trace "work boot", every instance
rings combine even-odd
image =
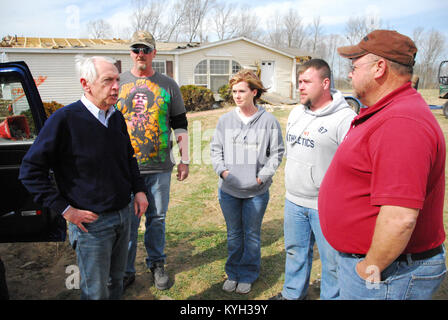
[[[153,275],[154,283],[156,288],[160,290],[165,290],[169,288],[169,278],[164,269],[164,263],[160,261],[159,262],[155,262],[151,268],[150,269]]]

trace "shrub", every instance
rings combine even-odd
[[[28,109],[26,110],[21,112],[20,115],[24,115],[26,117],[29,128],[32,136],[36,136],[37,133],[36,130],[32,114],[30,109]]]
[[[228,84],[224,85],[218,89],[218,92],[220,96],[223,100],[224,102],[232,104],[234,102],[233,98],[232,93]]]
[[[52,102],[43,102],[44,109],[47,116],[48,117],[57,110],[63,107],[64,107],[64,105],[59,103],[55,101],[50,101]]]
[[[203,87],[192,85],[185,85],[180,87],[181,92],[185,105],[187,112],[192,111],[201,111],[208,110],[212,109],[213,104],[215,101],[212,90]]]
[[[54,101],[50,102],[43,102],[44,109],[46,114],[47,118],[53,113],[57,110],[62,107],[64,107],[64,105]],[[21,112],[21,115],[25,115],[26,118],[31,132],[34,135],[36,135],[36,131],[33,118],[32,113],[30,109],[26,109],[28,110]]]

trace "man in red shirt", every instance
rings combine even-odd
[[[421,95],[410,86],[417,47],[411,39],[395,31],[385,30],[375,30],[362,39],[358,45],[338,48],[338,53],[352,61],[350,76],[355,94],[365,106],[354,120],[345,140],[340,145],[321,185],[318,205],[322,230],[327,240],[340,254],[338,275],[341,299],[430,299],[443,280],[446,272],[444,243],[443,210],[445,186],[445,168],[446,146],[442,130]]]

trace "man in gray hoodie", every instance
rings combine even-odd
[[[285,176],[286,196],[284,214],[284,233],[286,254],[285,273],[285,281],[282,292],[270,299],[278,300],[291,299],[304,299],[307,293],[313,258],[313,246],[316,241],[322,265],[320,299],[337,299],[339,292],[336,275],[337,261],[337,253],[328,243],[322,234],[317,208],[318,196],[320,184],[338,146],[344,138],[356,113],[349,106],[340,92],[331,88],[331,72],[327,63],[320,59],[312,59],[304,64],[299,76],[300,105],[294,108],[289,115],[286,131],[286,157]]]

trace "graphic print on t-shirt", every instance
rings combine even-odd
[[[171,100],[169,93],[163,88],[147,79],[137,79],[136,81],[124,84],[121,88],[117,105],[117,109],[121,111],[126,121],[132,145],[139,165],[152,165],[164,162],[170,155],[170,133],[168,123],[168,105]]]

